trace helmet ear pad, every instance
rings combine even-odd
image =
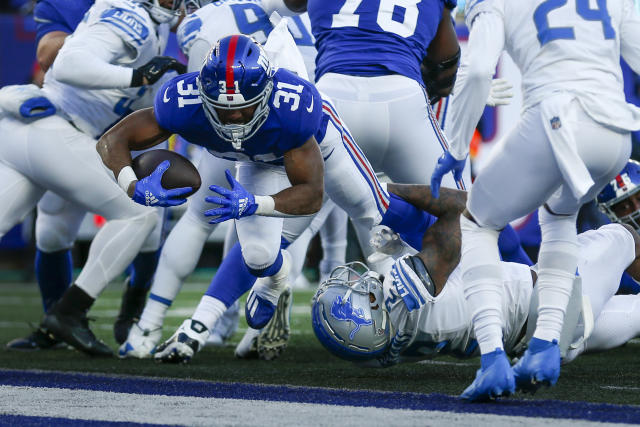
[[[208,54],[199,75],[198,84],[200,94],[205,112],[216,133],[224,140],[230,142],[239,148],[244,141],[252,137],[267,119],[269,112],[269,100],[273,87],[272,70],[268,59],[262,47],[251,38],[243,35],[232,35],[220,39]],[[248,123],[240,124],[228,124],[222,123],[215,109],[237,109],[249,107],[257,106],[253,117]]]

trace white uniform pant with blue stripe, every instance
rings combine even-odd
[[[401,75],[366,77],[327,73],[318,81],[317,86],[322,93],[328,95],[332,102],[376,172],[384,172],[393,182],[427,184],[438,159],[448,146],[437,119],[427,101],[424,90],[416,81]],[[447,187],[456,188],[453,177],[449,174],[443,178],[442,185]],[[467,177],[466,184],[471,181]]]
[[[337,205],[346,211],[354,221],[364,227],[370,228],[380,222],[388,206],[388,194],[383,190],[367,160],[354,142],[329,103],[325,102],[323,108],[329,119],[325,136],[319,145],[325,162],[324,174],[325,193]],[[290,243],[302,233],[312,220],[313,216],[285,218],[269,217],[253,215],[236,221],[237,232],[245,261],[252,268],[266,268],[274,262],[279,252],[281,235]],[[260,195],[272,195],[290,186],[284,167],[250,162],[240,162],[237,168],[237,179],[250,192]]]

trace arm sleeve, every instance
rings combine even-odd
[[[203,65],[203,63],[210,49],[210,43],[203,39],[198,39],[193,42],[190,48],[188,58],[188,72],[200,71]]]
[[[84,32],[81,37],[72,37],[68,38],[59,53],[52,67],[53,78],[64,83],[87,89],[117,89],[130,87],[133,70],[132,68],[115,65],[111,63],[122,56],[123,52],[127,52],[127,47],[121,38],[104,25],[97,24],[91,27],[90,31]]]
[[[640,15],[632,0],[624,0],[624,6],[623,19],[620,28],[621,55],[624,59],[636,73],[640,74]]]
[[[453,93],[450,117],[451,123],[455,123],[448,133],[449,138],[451,155],[457,159],[464,159],[468,153],[469,145],[475,128],[484,110],[492,79],[495,72],[497,63],[505,44],[504,24],[501,16],[493,13],[481,13],[474,19],[469,38],[469,42],[464,54]]]

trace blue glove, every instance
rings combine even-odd
[[[208,217],[213,216],[217,217],[209,221],[210,224],[217,224],[230,219],[237,219],[252,215],[256,212],[258,206],[255,202],[255,198],[253,194],[249,193],[240,183],[236,181],[229,170],[225,170],[226,177],[231,187],[230,190],[216,185],[212,185],[208,188],[223,197],[212,196],[204,198],[206,202],[220,205],[220,207],[206,211],[204,215]]]
[[[192,191],[192,187],[186,187],[171,189],[167,189],[163,188],[161,181],[163,174],[170,166],[170,162],[165,160],[148,176],[136,182],[133,200],[137,203],[148,206],[157,206],[164,207],[181,205],[186,202],[186,198],[177,198]]]
[[[439,159],[431,177],[431,193],[434,198],[439,198],[439,190],[443,176],[452,171],[453,171],[455,181],[460,181],[462,178],[462,172],[465,166],[466,158],[462,160],[456,160],[447,150]]]

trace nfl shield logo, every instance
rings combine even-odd
[[[562,127],[559,117],[555,116],[550,121],[551,126],[553,130],[556,130]]]

